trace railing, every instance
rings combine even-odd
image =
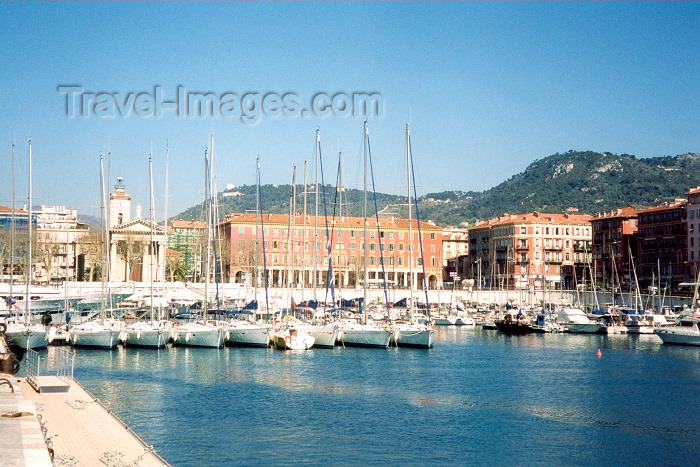
[[[71,350],[63,349],[57,349],[56,360],[56,376],[61,380],[70,385],[74,378],[75,353]]]
[[[55,349],[55,357],[53,367],[55,371],[56,377],[70,386],[74,378],[75,353],[71,350],[63,349]],[[41,374],[41,359],[39,353],[29,348],[25,355],[27,375],[27,380],[36,390],[39,386],[38,381]]]
[[[25,355],[26,368],[27,380],[32,386],[36,387],[37,385],[38,378],[40,375],[40,358],[39,353],[31,349],[28,349]]]

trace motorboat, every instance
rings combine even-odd
[[[285,350],[306,350],[310,349],[314,346],[315,338],[312,336],[294,327],[292,327],[273,333],[272,338],[273,345],[278,349]]]
[[[674,326],[655,328],[654,333],[666,344],[700,346],[700,316],[696,312],[696,316],[680,317]]]
[[[337,323],[331,323],[323,325],[318,323],[318,325],[298,323],[295,327],[315,338],[314,347],[328,348],[332,348],[335,346],[338,339],[339,327]]]
[[[494,320],[494,324],[499,332],[506,334],[517,335],[529,334],[533,332],[533,330],[529,319],[523,314],[519,313],[516,315],[512,312],[505,313],[504,319]]]
[[[601,333],[604,325],[598,321],[592,321],[581,309],[572,307],[565,307],[558,312],[557,321],[559,325],[564,327],[569,333],[581,333],[590,334]]]

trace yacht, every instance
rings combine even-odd
[[[695,316],[683,317],[679,318],[675,326],[656,328],[653,332],[666,344],[685,345],[700,346],[700,315],[696,314]]]
[[[600,322],[590,320],[586,314],[579,308],[567,307],[562,309],[558,313],[558,324],[566,328],[569,333],[584,333],[588,334],[601,333],[604,326]]]
[[[654,321],[653,316],[649,315],[639,314],[628,314],[625,322],[625,326],[628,334],[654,334]]]

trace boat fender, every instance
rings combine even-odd
[[[285,336],[285,343],[288,345],[286,346],[291,346],[292,341],[292,337],[290,335],[286,335],[288,336]]]
[[[7,329],[7,327],[6,323],[0,323],[0,336],[4,335]]]

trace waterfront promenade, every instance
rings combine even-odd
[[[27,466],[52,466],[50,453],[41,430],[46,429],[46,436],[54,456],[53,465],[102,465],[113,466],[122,465],[161,466],[169,465],[148,446],[116,416],[73,379],[69,393],[39,393],[23,378],[0,374],[11,382],[15,392],[11,392],[7,383],[0,390],[0,413],[14,416],[0,418],[0,465]]]

